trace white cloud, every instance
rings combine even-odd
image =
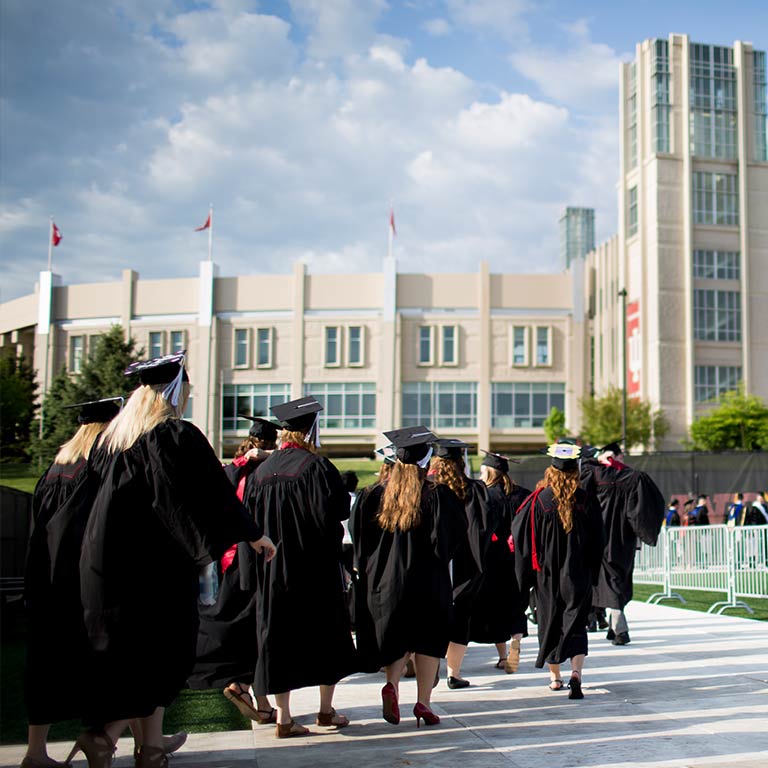
[[[423,30],[433,37],[444,37],[449,35],[452,31],[451,25],[445,18],[437,17],[425,21],[421,26]]]
[[[454,22],[455,26],[467,26],[482,31],[489,31],[509,39],[515,39],[528,34],[528,25],[524,18],[525,14],[532,10],[533,4],[527,0],[446,0],[446,7]]]

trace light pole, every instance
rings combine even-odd
[[[625,452],[627,451],[627,318],[626,307],[627,291],[624,287],[618,294],[622,301],[622,447]]]

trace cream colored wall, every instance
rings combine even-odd
[[[293,275],[264,275],[217,278],[214,285],[215,312],[235,312],[291,310],[292,306]]]
[[[490,282],[490,304],[492,310],[496,308],[545,309],[571,309],[571,278],[568,272],[558,274],[543,275],[492,274]]]
[[[37,321],[37,294],[31,294],[26,296],[20,297],[0,304],[0,334],[9,333],[18,329],[36,325]]]
[[[383,278],[381,274],[331,274],[307,275],[305,279],[305,311],[346,309],[347,310],[381,308],[383,297]]]
[[[105,283],[83,284],[57,287],[53,291],[53,318],[64,318],[75,321],[79,319],[113,317],[118,317],[121,298],[122,283]]]
[[[136,282],[134,292],[134,314],[138,316],[196,313],[198,309],[198,278],[179,278],[171,280],[140,280]]]
[[[421,317],[403,316],[401,322],[401,352],[402,382],[430,381],[477,381],[481,378],[480,361],[480,321],[478,317],[468,317],[425,312]],[[458,327],[459,352],[457,365],[440,365],[440,356],[441,326],[454,326]],[[419,329],[422,325],[435,327],[433,365],[418,365],[418,347]]]
[[[479,277],[477,273],[461,274],[406,274],[397,275],[397,297],[399,309],[443,308],[462,309],[478,307],[478,283]]]
[[[306,317],[305,322],[304,353],[304,383],[321,383],[329,381],[340,382],[376,382],[378,375],[378,366],[382,363],[376,359],[380,343],[380,323],[375,320],[329,314],[321,319]],[[364,364],[360,366],[347,366],[347,329],[351,326],[360,326],[364,328],[365,344]],[[341,328],[342,344],[341,365],[329,367],[325,365],[325,326],[337,326]]]

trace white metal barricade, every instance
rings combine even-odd
[[[651,595],[647,602],[657,603],[669,599],[677,599],[684,603],[682,596],[674,590],[693,590],[726,592],[726,600],[711,605],[708,611],[720,613],[727,608],[742,607],[752,613],[752,609],[737,597],[768,598],[768,526],[747,526],[731,528],[722,525],[663,528],[657,546],[652,548],[643,545],[636,555],[634,581],[639,584],[662,584],[662,591]]]

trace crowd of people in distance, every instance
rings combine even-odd
[[[684,501],[681,511],[679,498],[672,498],[669,502],[663,523],[664,527],[709,525],[716,522],[707,494],[701,494],[695,497],[691,496]],[[735,493],[731,502],[727,504],[723,513],[721,522],[729,527],[735,527],[749,525],[768,525],[768,497],[765,491],[755,493],[754,501],[746,501],[743,493]]]
[[[510,476],[510,458],[486,451],[479,481],[471,478],[466,443],[418,426],[389,431],[377,482],[356,492],[356,477],[342,474],[318,451],[320,402],[309,396],[271,407],[273,420],[245,414],[253,425],[231,464],[223,468],[201,431],[181,418],[189,391],[183,352],[129,366],[141,382],[121,409],[118,399],[79,404],[81,426],[40,480],[34,496],[34,527],[29,546],[26,593],[30,632],[26,683],[29,741],[22,768],[61,766],[46,753],[49,724],[78,717],[84,724],[69,759],[82,750],[91,768],[109,768],[118,738],[131,729],[136,768],[162,768],[187,734],[163,735],[163,713],[183,688],[216,689],[255,724],[272,725],[279,740],[309,733],[293,716],[291,691],[318,686],[317,727],[342,729],[351,721],[333,707],[336,683],[355,672],[385,673],[381,696],[382,719],[396,726],[401,721],[401,678],[417,678],[412,713],[418,726],[440,724],[430,700],[440,678],[440,659],[446,658],[448,689],[461,690],[472,685],[462,674],[462,663],[470,641],[495,647],[494,666],[509,675],[518,671],[530,600],[534,595],[538,642],[536,668],[548,667],[550,689],[580,700],[589,630],[601,626],[616,646],[631,642],[624,610],[632,595],[632,568],[638,539],[653,546],[666,519],[664,499],[649,476],[624,464],[618,443],[592,450],[566,438],[546,449],[550,464],[533,491],[518,486]],[[220,586],[210,606],[199,601],[198,573],[214,563]],[[296,664],[305,655],[307,638],[312,638],[312,664]],[[560,670],[565,662],[571,667],[567,683]],[[46,631],[50,626],[69,627],[68,633]],[[67,695],[47,696],[49,688]]]

